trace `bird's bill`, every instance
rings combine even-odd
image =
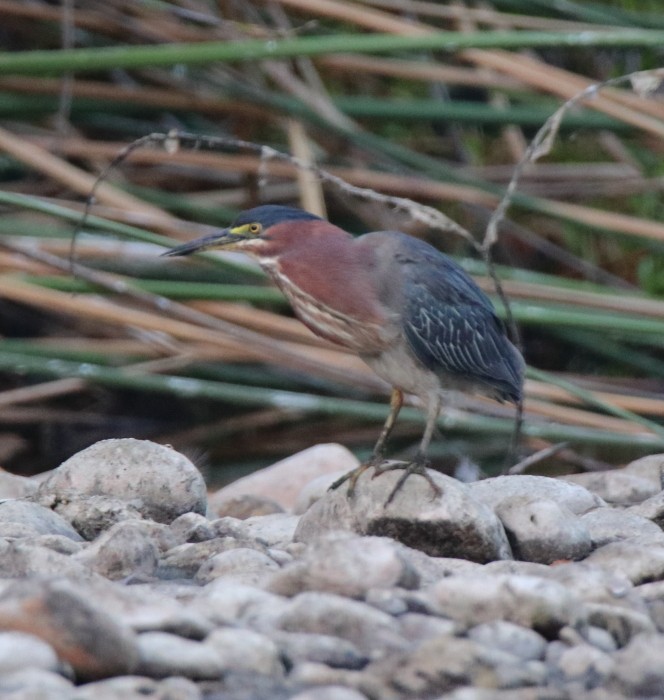
[[[168,257],[183,256],[207,250],[227,247],[238,242],[238,235],[232,233],[230,229],[223,229],[215,233],[193,240],[174,247],[162,254],[162,256]]]

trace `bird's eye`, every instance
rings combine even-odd
[[[258,223],[253,223],[249,225],[249,232],[253,234],[255,234],[259,233],[261,229],[261,225]]]

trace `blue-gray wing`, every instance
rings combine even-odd
[[[519,352],[506,337],[503,324],[496,316],[491,302],[475,283],[453,260],[425,244],[414,255],[412,251],[401,261],[404,287],[402,322],[404,333],[413,352],[426,367],[437,373],[473,383],[499,398],[518,401],[522,393],[524,362]]]

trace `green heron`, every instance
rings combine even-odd
[[[370,459],[332,485],[334,489],[350,478],[349,495],[353,492],[358,476],[370,466],[378,472],[397,467],[406,468],[386,503],[390,502],[410,474],[424,475],[438,495],[440,491],[426,471],[427,452],[441,408],[443,391],[450,388],[478,391],[500,400],[521,401],[524,362],[517,348],[509,341],[488,297],[454,261],[423,240],[395,231],[376,231],[356,237],[312,213],[288,206],[265,205],[242,212],[228,228],[168,250],[166,256],[179,256],[212,249],[236,250],[254,256],[286,296],[299,319],[316,334],[356,353],[382,378],[392,386],[390,410]],[[404,393],[416,395],[426,408],[426,424],[416,457],[410,462],[385,462],[383,450],[402,406]]]

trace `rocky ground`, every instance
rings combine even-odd
[[[138,440],[110,440],[92,445],[40,480],[0,474],[0,582],[0,697],[91,700],[144,698],[246,700],[396,700],[402,698],[481,700],[664,698],[664,454],[645,458],[619,470],[555,479],[531,476],[498,477],[467,485],[433,473],[443,495],[437,498],[425,480],[414,475],[387,509],[383,505],[400,473],[392,471],[372,480],[370,471],[359,480],[354,498],[326,489],[336,476],[356,464],[351,454],[336,445],[319,446],[208,496],[200,473],[185,457],[166,447]]]

